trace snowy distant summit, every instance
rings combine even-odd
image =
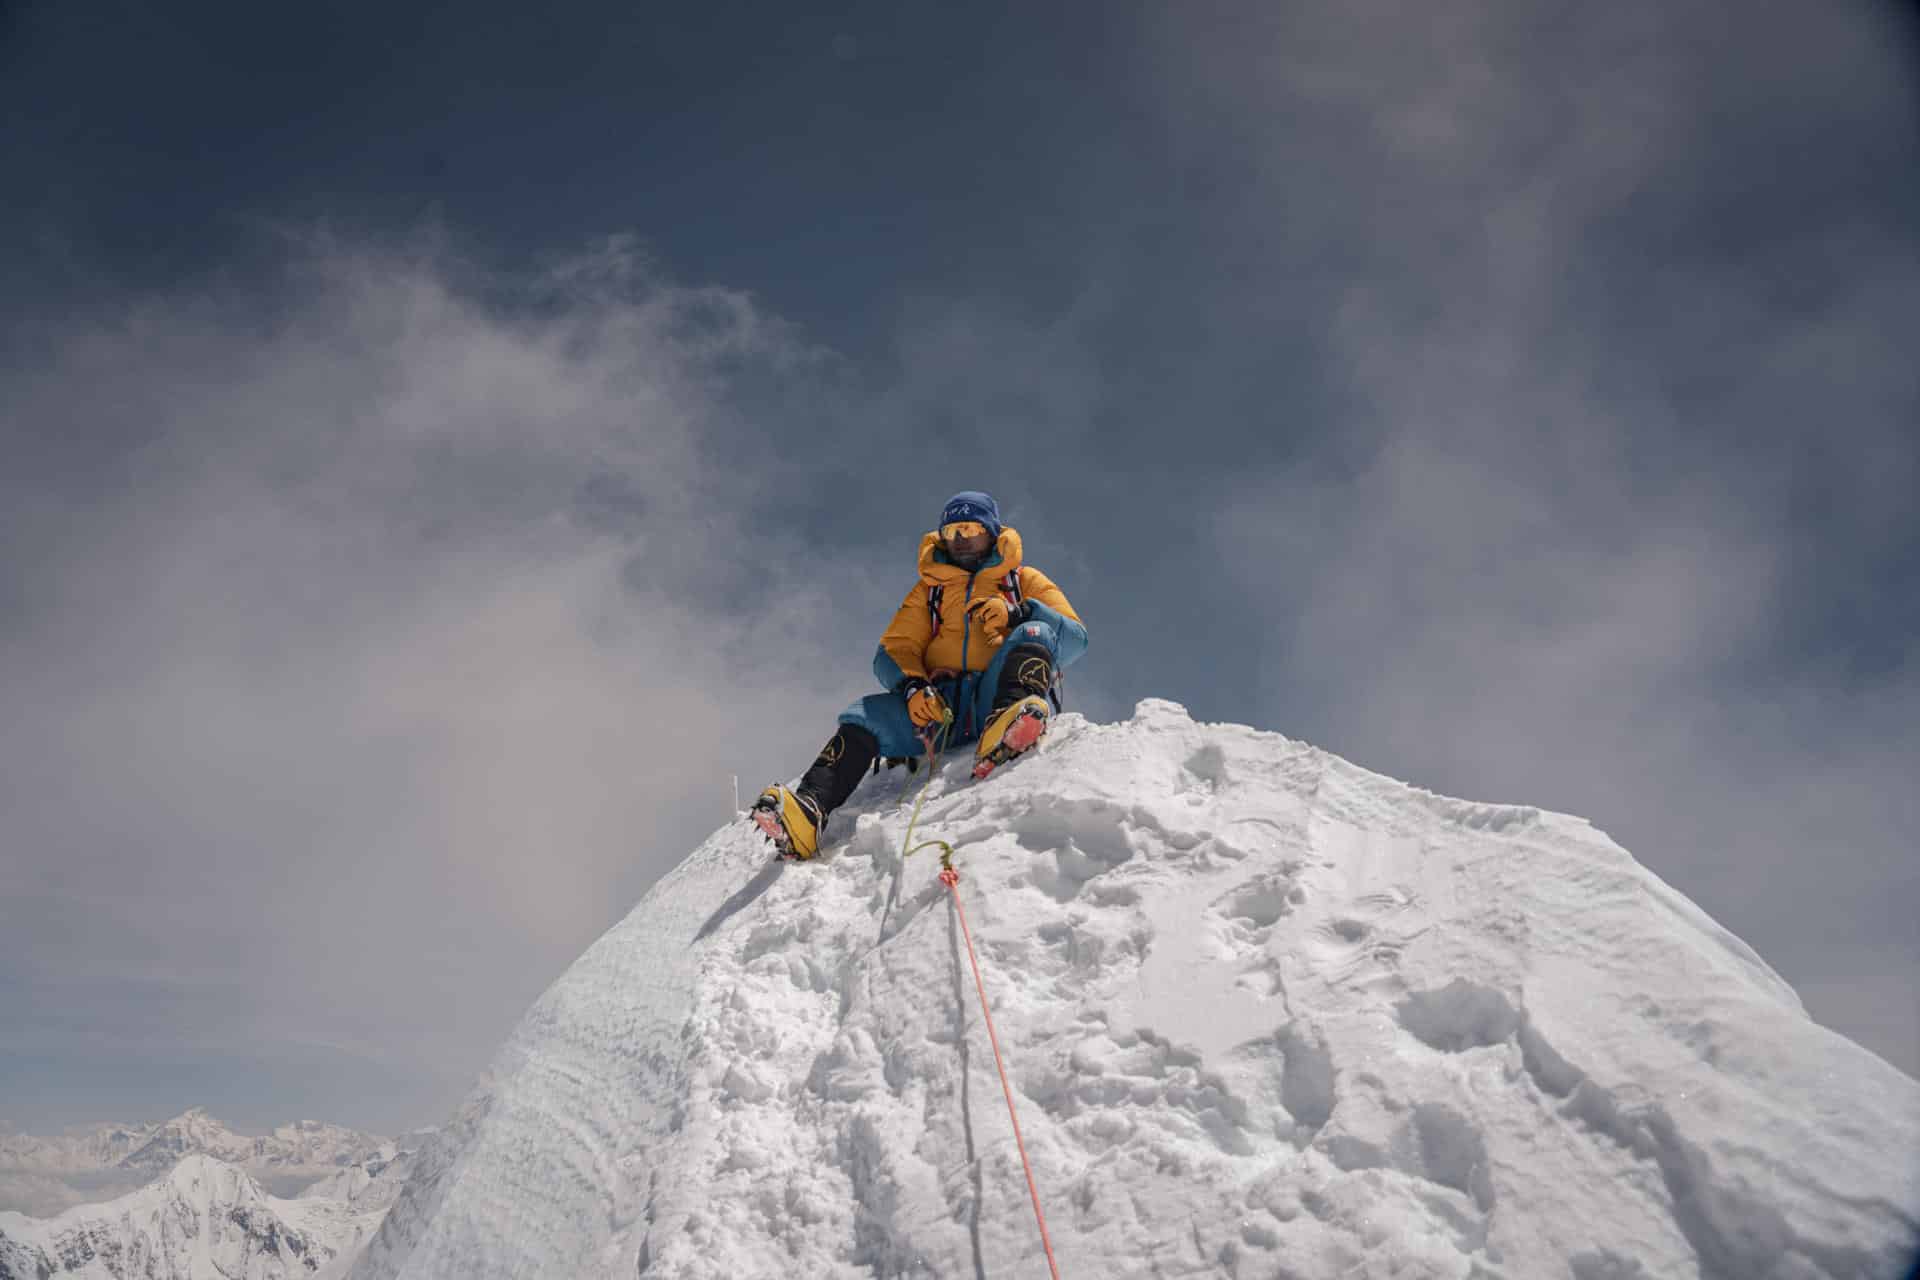
[[[112,1168],[146,1144],[161,1127],[157,1124],[127,1124],[114,1122],[95,1125],[54,1136],[0,1135],[0,1168],[58,1172],[69,1172]]]
[[[202,1108],[194,1108],[161,1123],[101,1124],[55,1136],[0,1135],[0,1208],[43,1218],[78,1205],[107,1202],[163,1175],[188,1156],[203,1154],[242,1168],[276,1194],[286,1194],[320,1180],[368,1166],[391,1160],[395,1144],[381,1137],[315,1121],[300,1121],[254,1137],[235,1133]],[[417,1136],[400,1139],[403,1146],[419,1146]]]
[[[205,1154],[191,1154],[150,1185],[108,1204],[80,1206],[49,1219],[32,1219],[16,1213],[0,1213],[0,1280],[120,1280],[135,1276],[155,1280],[335,1280],[381,1222],[384,1207],[359,1209],[329,1198],[285,1200],[267,1195],[245,1171]]]
[[[120,1167],[155,1172],[170,1170],[189,1154],[205,1154],[234,1163],[251,1153],[251,1145],[202,1108],[193,1108],[161,1124],[141,1146],[120,1162]]]
[[[364,1160],[336,1171],[308,1185],[298,1193],[301,1198],[329,1198],[338,1200],[358,1210],[389,1208],[405,1185],[417,1162],[423,1146],[430,1149],[438,1139],[432,1130],[413,1131],[396,1142],[386,1143]]]
[[[189,1154],[207,1154],[241,1166],[257,1176],[270,1173],[320,1173],[354,1165],[375,1155],[386,1139],[315,1121],[302,1121],[277,1127],[268,1135],[246,1136],[236,1134],[202,1108],[194,1108],[160,1125],[147,1142],[120,1162],[121,1168],[158,1171],[167,1169]]]
[[[957,843],[961,886],[1063,1273],[1083,1278],[1164,1275],[1767,1280],[1896,1277],[1920,1231],[1920,1084],[1806,1016],[1792,991],[1746,946],[1585,821],[1534,809],[1450,800],[1371,773],[1305,744],[1238,726],[1194,724],[1177,705],[1149,700],[1121,725],[1062,716],[1039,752],[976,786],[949,761],[929,789],[919,832]],[[781,867],[744,823],[721,829],[657,886],[536,1002],[353,1271],[356,1280],[498,1277],[1031,1276],[1044,1265],[954,917],[931,854],[900,859],[910,797],[877,781],[837,817],[820,861]]]
[[[63,1175],[113,1169],[159,1174],[190,1154],[204,1154],[244,1167],[257,1176],[271,1173],[310,1174],[315,1177],[361,1162],[375,1154],[388,1139],[316,1121],[303,1121],[278,1127],[266,1136],[238,1135],[203,1108],[195,1107],[159,1124],[105,1124],[58,1136],[0,1135],[0,1169]]]

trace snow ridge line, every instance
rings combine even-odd
[[[967,950],[996,969],[991,1038],[1028,1105],[1019,1145],[1049,1189],[1049,1240],[1078,1275],[1397,1275],[1407,1280],[1623,1280],[1630,1276],[1844,1280],[1899,1273],[1910,1257],[1918,1183],[1901,1153],[1920,1148],[1920,1085],[1807,1019],[1798,1002],[1719,938],[1717,926],[1587,822],[1543,811],[1448,801],[1259,729],[1195,723],[1173,704],[1144,701],[1129,722],[1101,726],[1064,714],[1034,757],[973,786],[957,760],[926,781],[924,816],[968,861]],[[979,1049],[965,997],[958,901],[902,855],[909,798],[888,786],[844,808],[845,836],[804,868],[770,865],[757,831],[734,824],[716,834],[555,984],[499,1062],[506,1082],[401,1280],[508,1280],[525,1275],[716,1280],[756,1274],[882,1280],[1013,1273],[1032,1252],[1010,1149],[976,1128],[969,1097]],[[615,1153],[618,1187],[552,1173],[600,1169]]]

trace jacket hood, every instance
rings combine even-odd
[[[918,559],[919,576],[930,586],[963,584],[973,574],[997,567],[1010,571],[1017,570],[1022,562],[1022,542],[1015,528],[1007,527],[1002,529],[992,552],[978,568],[970,571],[951,562],[942,548],[940,535],[937,530],[926,533],[921,542]]]

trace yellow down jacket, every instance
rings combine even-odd
[[[926,678],[936,670],[983,671],[991,662],[1000,644],[989,641],[977,616],[967,615],[967,603],[991,593],[1006,599],[1035,599],[1079,623],[1079,617],[1058,587],[1040,570],[1022,564],[1022,543],[1016,529],[1003,527],[993,553],[983,565],[972,572],[948,561],[937,532],[928,532],[921,540],[918,560],[919,580],[907,594],[879,643],[905,675]],[[938,608],[932,606],[936,587]]]

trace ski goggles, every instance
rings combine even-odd
[[[943,524],[940,529],[942,539],[949,542],[960,539],[987,535],[986,526],[981,522],[968,520]]]

